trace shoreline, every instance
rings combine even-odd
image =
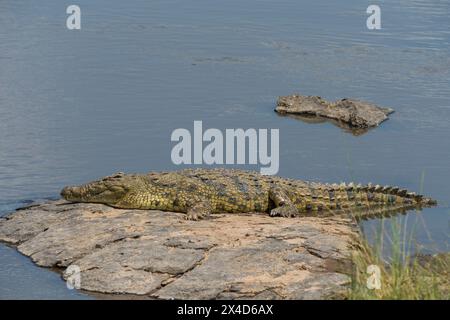
[[[122,210],[96,204],[72,204],[60,199],[22,208],[0,219],[0,240],[15,248],[39,266],[51,268],[67,279],[64,269],[71,265],[79,266],[81,273],[81,291],[98,298],[139,299],[224,299],[252,298],[259,299],[324,299],[331,296],[340,296],[348,287],[350,278],[343,269],[348,269],[354,240],[359,234],[356,223],[350,219],[338,218],[274,218],[261,214],[216,214],[210,219],[199,221],[185,221],[181,213],[139,210]]]

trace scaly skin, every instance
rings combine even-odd
[[[381,215],[389,215],[409,209],[435,205],[436,201],[398,188],[367,185],[341,184],[325,184],[261,175],[255,172],[225,169],[188,169],[179,171],[143,174],[129,174],[119,173],[81,186],[65,187],[60,194],[68,201],[102,203],[116,208],[135,209],[149,209],[187,213],[187,219],[197,220],[211,213],[225,213],[268,212],[272,216],[281,216],[285,217],[314,215],[321,216],[350,213],[358,218],[365,218]]]

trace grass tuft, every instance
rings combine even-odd
[[[347,298],[355,300],[377,300],[381,299],[394,300],[421,300],[450,299],[450,282],[449,278],[450,264],[450,253],[432,255],[409,254],[414,239],[412,235],[408,241],[405,236],[406,228],[406,220],[402,229],[402,225],[395,219],[392,224],[392,229],[390,233],[384,232],[384,221],[382,221],[380,231],[378,229],[376,243],[371,247],[366,240],[361,240],[352,257],[353,263],[352,281]],[[389,258],[384,258],[386,250],[389,252]]]

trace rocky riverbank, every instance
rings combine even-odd
[[[23,254],[30,257],[38,266],[57,268],[66,278],[65,269],[75,265],[81,272],[81,290],[110,294],[134,295],[158,299],[235,299],[244,298],[267,299],[320,299],[339,296],[345,291],[350,279],[345,273],[349,271],[352,245],[359,236],[356,226],[352,220],[338,217],[322,218],[313,217],[301,218],[272,218],[264,214],[218,214],[202,221],[186,221],[181,213],[141,210],[121,210],[98,204],[73,204],[60,199],[22,208],[0,220],[0,241],[13,245]]]

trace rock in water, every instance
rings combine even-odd
[[[201,221],[188,221],[184,219],[184,214],[158,211],[117,209],[100,204],[73,203],[59,200],[34,205],[20,209],[0,220],[0,241],[14,245],[23,254],[30,257],[37,265],[58,268],[67,279],[66,268],[73,266],[70,270],[80,270],[80,289],[102,293],[123,294],[123,298],[140,295],[146,298],[175,299],[320,299],[342,294],[346,289],[350,278],[345,274],[350,268],[350,258],[353,242],[360,236],[352,220],[340,217],[328,217],[274,218],[264,214],[218,214]]]
[[[316,117],[330,119],[336,121],[336,124],[342,127],[350,129],[356,129],[356,133],[362,133],[358,129],[363,130],[378,126],[382,122],[388,119],[388,115],[395,111],[389,108],[383,108],[367,102],[351,99],[342,99],[335,102],[329,102],[317,96],[289,95],[291,96],[283,96],[278,98],[277,105],[275,111],[281,114],[290,114],[310,117]]]

